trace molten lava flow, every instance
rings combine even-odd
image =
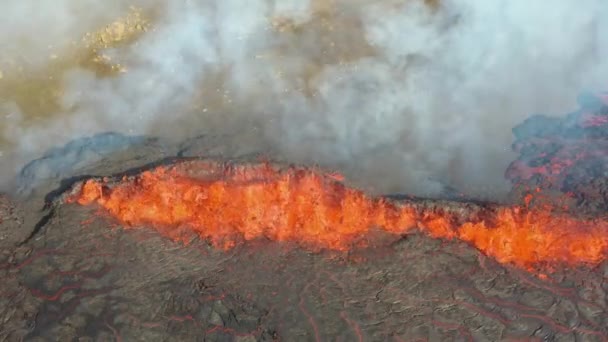
[[[335,176],[327,177],[313,171],[293,168],[280,172],[268,165],[246,166],[225,169],[218,167],[212,168],[211,177],[195,178],[185,176],[176,171],[160,168],[143,173],[134,180],[127,180],[105,193],[100,182],[92,180],[85,183],[77,203],[86,204],[96,201],[126,225],[153,225],[171,235],[175,227],[187,227],[217,245],[229,248],[239,236],[247,240],[263,237],[276,241],[294,241],[313,247],[343,250],[374,227],[379,226],[388,231],[397,232],[409,227],[415,227],[414,215],[383,200],[372,200],[359,191],[347,188],[336,181]],[[217,172],[222,172],[221,177],[215,177]]]
[[[460,223],[454,214],[443,213],[415,203],[394,203],[384,199],[370,198],[360,191],[348,188],[331,177],[309,169],[292,168],[280,170],[266,164],[225,167],[220,163],[199,162],[173,168],[159,168],[145,172],[132,179],[124,179],[112,187],[104,181],[88,180],[73,200],[83,205],[96,202],[127,226],[149,225],[176,239],[182,239],[182,231],[192,231],[219,247],[231,248],[238,239],[250,240],[263,237],[275,241],[293,241],[309,247],[345,250],[363,238],[372,228],[379,228],[394,234],[402,234],[417,228],[435,238],[458,239],[468,242],[499,261],[527,268],[540,265],[558,265],[597,264],[605,259],[608,251],[608,223],[604,221],[587,221],[552,213],[548,210],[525,210],[519,207],[503,208],[488,214],[487,219]]]

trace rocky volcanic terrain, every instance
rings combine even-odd
[[[111,133],[78,140],[31,163],[21,173],[20,188],[11,197],[3,196],[0,201],[0,328],[0,341],[176,341],[180,340],[215,341],[499,341],[531,340],[556,341],[608,341],[608,263],[592,268],[558,269],[548,275],[536,274],[514,267],[500,264],[463,242],[434,239],[419,233],[402,236],[387,236],[381,233],[365,248],[354,248],[347,252],[308,251],[294,244],[255,240],[225,251],[197,238],[187,245],[173,241],[146,227],[126,229],[96,206],[82,206],[59,200],[78,182],[91,176],[110,176],[125,172],[136,173],[148,165],[173,156],[210,155],[227,159],[254,160],[256,156],[221,137],[199,137],[177,147],[151,138],[130,138]],[[444,202],[440,205],[457,206],[462,204]]]

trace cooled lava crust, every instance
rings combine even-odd
[[[506,176],[513,184],[513,192],[516,198],[531,192],[535,194],[535,200],[542,202],[548,200],[554,202],[553,197],[557,194],[561,196],[563,205],[574,213],[585,211],[604,216],[608,209],[608,146],[608,93],[591,94],[585,93],[579,96],[580,109],[564,116],[534,115],[513,129],[516,140],[512,148],[519,156],[507,169]]]

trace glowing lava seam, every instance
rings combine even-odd
[[[82,205],[98,203],[127,227],[150,225],[174,239],[182,239],[184,230],[192,231],[221,248],[231,248],[239,239],[250,240],[263,237],[275,241],[292,241],[308,247],[346,250],[375,228],[401,235],[417,228],[435,238],[464,240],[502,263],[509,263],[528,269],[541,265],[550,267],[558,265],[574,266],[582,264],[596,265],[606,259],[608,248],[608,220],[584,220],[552,213],[548,210],[524,210],[519,207],[503,207],[492,213],[490,219],[457,223],[453,215],[426,209],[411,203],[395,203],[382,198],[370,198],[362,192],[345,186],[331,177],[314,170],[299,168],[278,169],[268,164],[231,166],[201,161],[184,167],[164,168],[160,167],[114,184],[92,179],[85,182],[79,192],[70,199]]]

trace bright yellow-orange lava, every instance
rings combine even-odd
[[[189,164],[188,168],[156,168],[107,188],[103,181],[88,180],[73,200],[83,205],[98,203],[127,227],[147,225],[152,226],[174,239],[182,239],[182,231],[192,231],[221,248],[230,248],[240,239],[249,240],[263,237],[275,241],[293,241],[309,247],[346,250],[376,227],[397,235],[418,229],[436,238],[464,240],[498,261],[530,269],[535,266],[598,264],[606,258],[608,250],[608,222],[603,220],[583,220],[542,210],[525,210],[519,207],[504,207],[491,214],[488,220],[455,224],[455,217],[412,204],[399,204],[380,198],[372,198],[360,191],[345,186],[334,176],[303,168],[278,169],[268,164],[234,166],[228,167],[218,163],[203,162]],[[204,171],[196,175],[191,171],[199,168]]]

